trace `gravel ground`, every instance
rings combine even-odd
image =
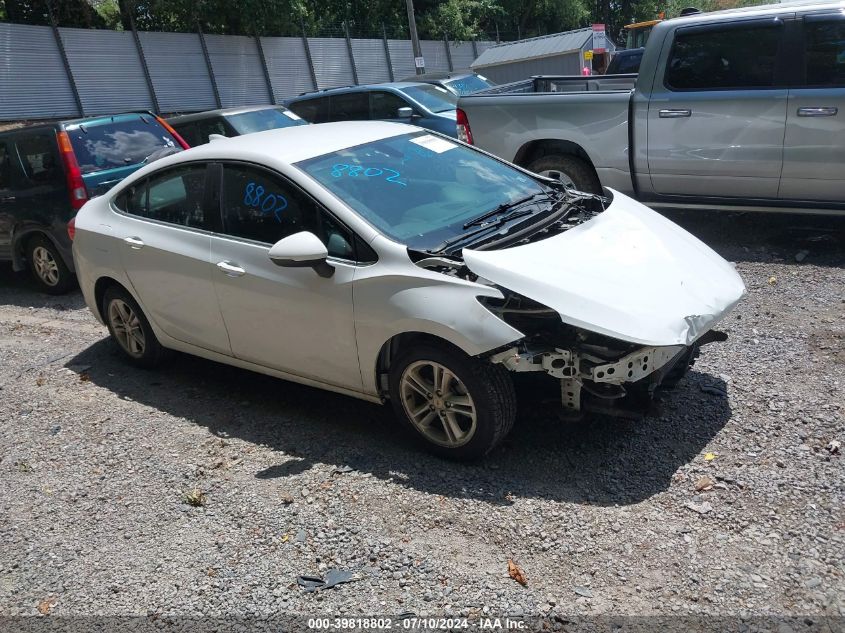
[[[77,294],[47,298],[4,265],[0,275],[0,615],[136,615],[191,616],[420,614],[548,616],[553,624],[581,615],[845,615],[845,470],[835,442],[845,443],[845,255],[843,221],[822,218],[678,214],[673,216],[738,265],[750,295],[723,326],[730,339],[707,347],[690,375],[662,404],[662,415],[636,423],[595,418],[576,423],[559,421],[548,406],[526,406],[509,440],[480,465],[454,465],[419,452],[393,424],[388,409],[183,355],[154,374],[126,366]],[[322,574],[334,567],[355,572],[357,581],[326,591],[307,594],[295,585],[298,574]],[[522,586],[508,576],[509,558],[523,569],[528,585]],[[185,496],[196,489],[204,495],[194,507]]]

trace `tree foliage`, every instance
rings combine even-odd
[[[50,14],[60,26],[129,29],[160,31],[194,31],[199,28],[208,33],[254,35],[300,35],[304,29],[308,34],[342,35],[344,22],[353,36],[379,36],[384,32],[390,37],[407,37],[407,15],[404,0],[0,0],[0,19],[29,24],[50,24]],[[498,37],[508,40],[558,32],[586,26],[593,22],[605,22],[608,34],[615,38],[626,23],[654,19],[664,10],[669,18],[691,4],[707,10],[759,3],[766,0],[415,0],[415,11],[420,37],[438,40],[445,36],[455,40]]]

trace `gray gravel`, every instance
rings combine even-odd
[[[3,267],[0,283],[0,615],[112,615],[394,614],[405,611],[446,615],[731,614],[845,615],[845,470],[835,442],[845,442],[845,318],[845,258],[841,221],[814,218],[717,215],[675,216],[737,264],[750,295],[722,327],[731,335],[725,344],[708,346],[691,374],[662,404],[662,415],[637,424],[597,418],[579,423],[560,423],[546,406],[526,406],[510,439],[481,465],[456,465],[423,454],[394,427],[388,409],[181,355],[155,374],[125,366],[76,293],[54,299],[37,294],[26,279]],[[331,567],[354,571],[357,580],[328,591],[307,594],[295,585],[298,574],[324,574]],[[525,588],[507,576],[511,558],[528,577]]]

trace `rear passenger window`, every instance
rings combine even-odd
[[[369,110],[368,97],[367,93],[348,93],[346,94],[339,94],[331,97],[330,102],[330,106],[331,110],[330,115],[332,121],[365,120],[369,119]]]
[[[805,40],[805,84],[809,86],[845,86],[845,21],[840,20],[827,22],[806,22],[804,26]]]
[[[163,174],[155,175],[145,181],[122,192],[115,200],[115,205],[124,212],[150,219],[191,228],[212,229],[213,221],[206,213],[203,204],[207,169],[205,165],[192,165],[169,170]]]
[[[678,30],[668,62],[665,80],[667,88],[675,90],[708,90],[773,87],[775,80],[775,63],[782,32],[779,26],[759,25],[743,28],[711,29],[686,33],[682,30]]]
[[[301,101],[290,104],[288,108],[307,121],[314,123],[321,123],[329,121],[329,101],[328,97],[317,98]]]
[[[56,139],[54,134],[45,133],[27,137],[16,141],[17,151],[23,168],[26,181],[30,187],[45,185],[61,186],[64,182],[64,173],[59,163],[56,147]]]

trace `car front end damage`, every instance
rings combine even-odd
[[[591,205],[567,214],[567,224],[505,244],[462,249],[459,260],[452,258],[449,273],[497,290],[501,297],[477,296],[478,303],[524,337],[482,355],[516,374],[540,374],[558,381],[563,409],[572,413],[587,411],[638,417],[648,412],[659,389],[672,387],[684,376],[705,344],[726,340],[726,333],[713,329],[745,295],[745,286],[733,266],[696,238],[657,213],[626,196],[607,189],[607,199],[574,195],[572,205]],[[416,263],[425,267],[436,267],[445,260],[436,257]]]
[[[644,346],[612,338],[563,324],[557,312],[528,300],[511,296],[507,301],[497,301],[486,298],[478,298],[489,310],[520,331],[531,333],[513,345],[487,356],[488,360],[518,374],[541,374],[559,382],[560,399],[564,412],[572,416],[587,412],[637,419],[651,412],[657,391],[674,387],[693,364],[703,345],[728,339],[726,333],[710,329],[690,345]]]

